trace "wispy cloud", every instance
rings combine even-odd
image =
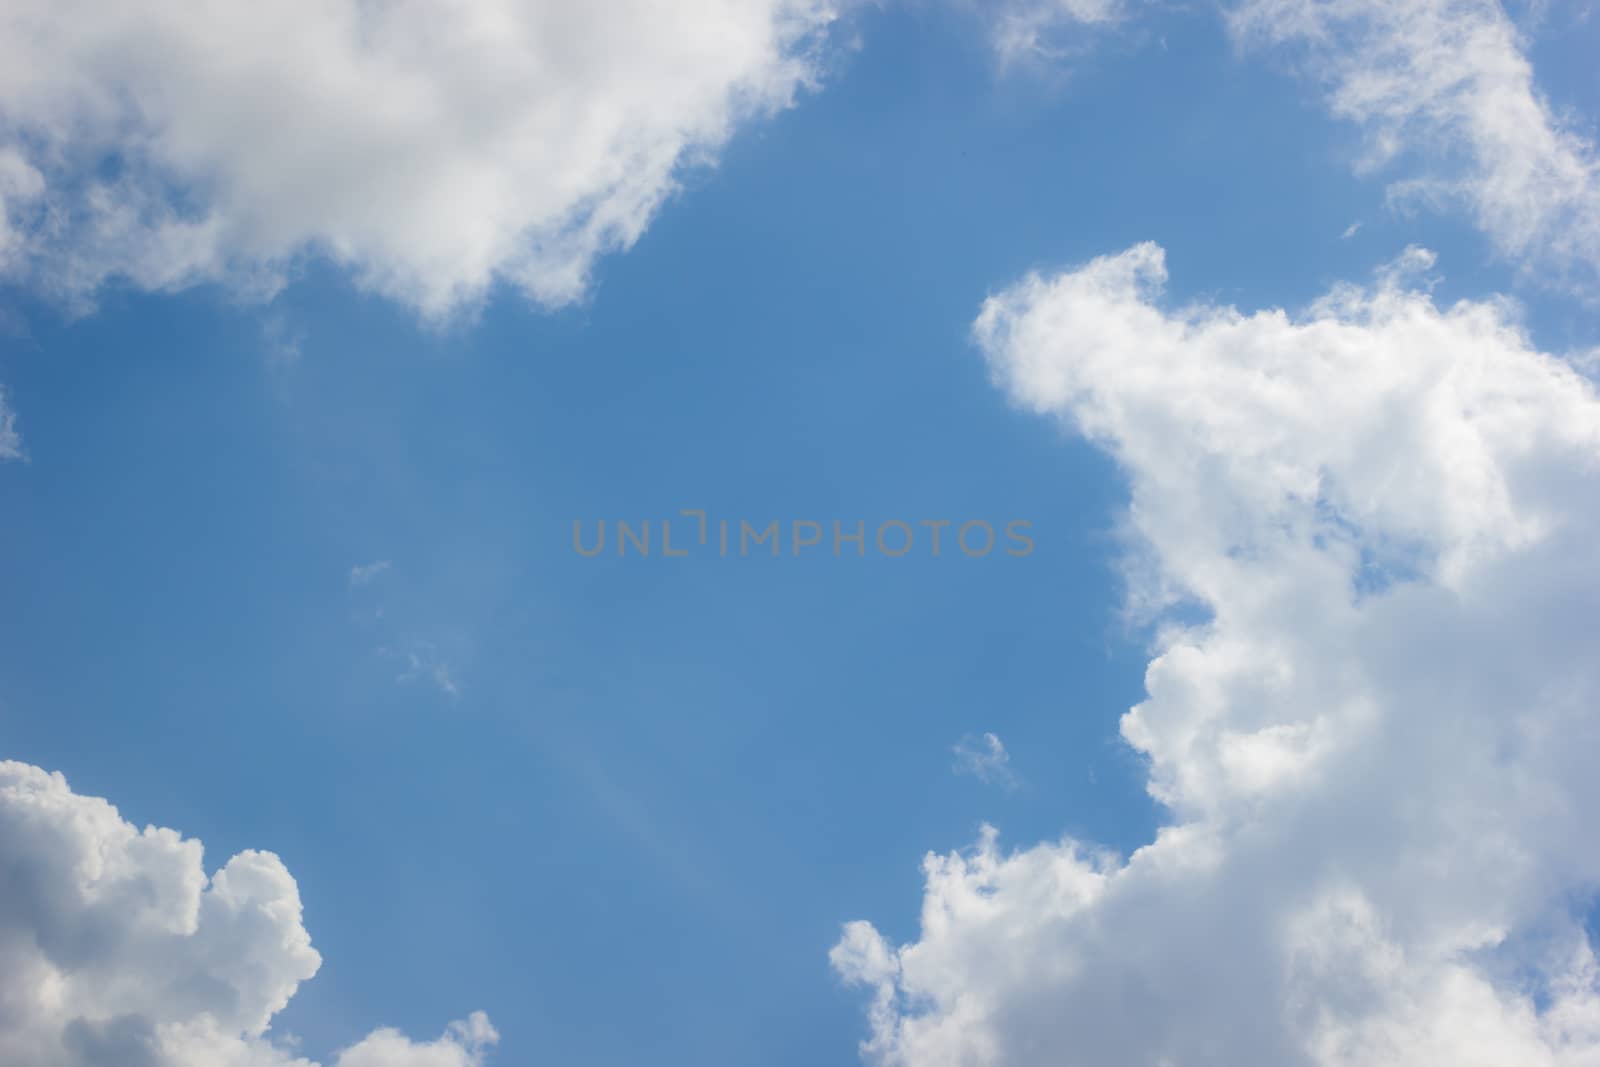
[[[1600,154],[1591,136],[1554,110],[1539,90],[1518,30],[1501,6],[1491,0],[1340,0],[1247,0],[1232,12],[1232,27],[1244,42],[1299,50],[1326,93],[1327,107],[1336,117],[1354,122],[1367,135],[1362,169],[1405,168],[1388,191],[1396,206],[1463,207],[1507,258],[1546,275],[1582,282],[1600,279]]]
[[[10,408],[5,388],[0,387],[0,460],[11,460],[24,458],[21,435],[17,428],[15,412]]]
[[[991,41],[1003,67],[1031,59],[1056,61],[1069,58],[1083,49],[1085,31],[1115,26],[1127,16],[1123,0],[1008,0],[985,12],[992,20]]]
[[[1018,778],[1010,766],[1008,753],[999,737],[990,731],[978,737],[966,736],[952,748],[955,758],[953,769],[957,775],[970,775],[985,783],[1011,788],[1018,784]]]
[[[350,587],[358,587],[368,584],[386,572],[391,568],[391,560],[378,560],[370,563],[352,566],[349,573],[348,579]]]
[[[390,583],[374,584],[393,569],[389,559],[379,559],[368,563],[352,566],[348,573],[348,587],[353,590],[371,587],[371,592],[358,598],[363,604],[362,610],[352,617],[358,625],[374,627],[373,637],[377,641],[376,654],[386,661],[397,662],[401,667],[394,680],[401,685],[425,684],[453,700],[460,695],[456,656],[442,652],[438,640],[455,653],[462,653],[467,644],[460,633],[416,616],[414,611],[403,610],[406,602],[402,597],[402,609],[391,616],[386,602],[394,590],[386,588]]]
[[[439,691],[452,699],[459,697],[459,687],[452,674],[450,665],[442,659],[436,648],[431,643],[419,642],[398,654],[406,664],[406,668],[396,679],[399,683],[406,684],[421,681],[431,685]]]

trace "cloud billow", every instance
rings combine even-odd
[[[1060,420],[1116,459],[1128,480],[1129,590],[1142,609],[1164,619],[1146,674],[1146,699],[1122,718],[1122,737],[1148,760],[1150,792],[1170,813],[1156,840],[1123,859],[1070,839],[1007,852],[990,831],[972,851],[928,858],[920,938],[894,947],[867,923],[851,923],[832,955],[837,971],[872,992],[869,1060],[908,1067],[1140,1064],[1194,1067],[1573,1066],[1600,1062],[1600,972],[1580,914],[1600,874],[1592,816],[1600,797],[1590,761],[1600,745],[1600,660],[1592,654],[1593,606],[1600,602],[1600,397],[1571,363],[1535,349],[1499,300],[1440,306],[1407,279],[1433,261],[1414,249],[1370,286],[1341,285],[1303,313],[1164,304],[1164,252],[1147,243],[1054,277],[1029,277],[987,301],[974,330],[997,381],[1018,407]]]
[[[686,167],[710,158],[741,122],[784,108],[817,74],[818,49],[835,13],[827,0],[693,0],[665,5],[647,0],[498,0],[466,6],[432,0],[376,5],[352,0],[200,5],[151,0],[109,6],[77,0],[19,0],[0,9],[0,272],[84,305],[111,278],[156,291],[219,280],[254,296],[274,292],[298,259],[320,254],[343,266],[365,287],[435,318],[476,303],[495,282],[509,284],[543,305],[562,305],[583,295],[596,257],[633,244]]]
[[[74,793],[63,777],[17,761],[0,766],[0,1001],[0,1063],[42,1067],[318,1067],[270,1038],[269,1023],[322,962],[302,924],[299,890],[277,855],[244,851],[207,877],[200,843],[167,828],[134,828],[107,801]],[[338,1054],[329,1067],[481,1067],[497,1036],[487,1017],[476,1012],[434,1041],[414,1042],[391,1029],[380,1029]]]

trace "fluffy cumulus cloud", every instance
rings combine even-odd
[[[1019,407],[1060,420],[1114,458],[1128,479],[1128,575],[1135,603],[1157,620],[1144,700],[1122,718],[1122,736],[1148,761],[1149,789],[1170,815],[1153,842],[1123,858],[1071,839],[1008,851],[990,829],[972,850],[928,858],[919,938],[896,946],[866,923],[851,923],[832,955],[838,972],[871,991],[869,1061],[913,1067],[1101,1067],[1590,1067],[1600,1063],[1600,970],[1582,922],[1599,879],[1600,668],[1592,625],[1600,594],[1600,397],[1573,363],[1535,349],[1501,301],[1436,305],[1419,278],[1433,258],[1414,248],[1369,286],[1340,286],[1302,313],[1166,305],[1164,252],[1146,243],[1053,278],[1031,277],[989,300],[974,328],[996,378]]]
[[[1547,271],[1560,272],[1581,283],[1600,280],[1600,157],[1593,142],[1563,122],[1540,94],[1516,28],[1496,0],[1244,0],[1232,14],[1233,27],[1245,42],[1298,48],[1309,71],[1325,85],[1333,114],[1360,124],[1369,133],[1366,167],[1409,166],[1417,173],[1393,185],[1392,194],[1401,201],[1464,206],[1505,255]]]
[[[500,280],[551,306],[580,296],[597,255],[632,244],[670,191],[682,167],[708,159],[742,120],[781,108],[816,75],[816,48],[835,14],[829,0],[486,0],[286,0],[279,2],[140,0],[110,6],[85,0],[15,0],[0,7],[0,270],[83,300],[110,277],[155,290],[220,279],[254,292],[271,292],[299,256],[320,253],[347,267],[364,286],[437,316],[478,297]]]
[[[19,762],[0,762],[0,1014],[0,1063],[31,1067],[316,1067],[269,1040],[270,1020],[321,964],[302,922],[297,884],[277,857],[267,852],[241,852],[208,878],[199,843],[168,829],[133,827],[105,800],[75,794],[62,777]],[[476,1013],[432,1042],[416,1043],[391,1030],[379,1030],[337,1056],[332,1067],[479,1067],[497,1036],[485,1016]]]

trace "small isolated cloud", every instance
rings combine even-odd
[[[1417,245],[1408,245],[1396,257],[1380,266],[1375,274],[1383,285],[1392,288],[1404,286],[1427,287],[1431,285],[1429,273],[1437,265],[1437,254],[1431,250]]]
[[[828,0],[485,0],[465,7],[449,1],[281,0],[272,3],[135,0],[110,6],[70,0],[13,0],[0,6],[0,275],[36,283],[82,304],[113,277],[155,291],[218,280],[257,297],[277,290],[304,256],[324,256],[347,269],[361,286],[436,317],[481,300],[492,284],[506,283],[546,306],[581,298],[597,257],[632,246],[688,167],[709,161],[742,124],[783,109],[820,75],[819,51],[836,12]]]
[[[392,569],[391,560],[381,559],[369,563],[352,566],[348,575],[348,585],[353,590],[373,586],[375,592],[359,597],[368,604],[353,620],[359,623],[373,626],[377,628],[375,654],[385,663],[397,661],[401,666],[393,681],[403,685],[425,684],[453,700],[461,694],[453,663],[471,644],[459,631],[418,623],[409,611],[401,610],[394,619],[382,603],[374,604],[372,599],[385,600],[373,584]],[[423,639],[420,635],[442,636],[449,653],[443,652],[433,640]]]
[[[1058,60],[1069,56],[1082,44],[1077,38],[1083,31],[1111,26],[1123,20],[1126,15],[1123,0],[1007,0],[984,12],[992,21],[991,40],[1003,66],[1031,59]]]
[[[17,428],[15,412],[9,406],[7,394],[4,388],[0,386],[0,461],[20,459],[24,457],[20,432]]]
[[[1153,841],[1124,858],[1069,838],[1009,850],[987,829],[973,849],[927,858],[919,935],[897,946],[866,922],[851,923],[831,955],[838,974],[869,991],[867,1060],[885,1067],[1046,1067],[1060,1063],[1202,1067],[1573,1067],[1600,1063],[1600,965],[1584,921],[1600,872],[1594,812],[1600,809],[1600,658],[1594,654],[1594,606],[1600,603],[1600,394],[1569,362],[1534,348],[1501,298],[1441,305],[1409,279],[1434,260],[1417,249],[1366,285],[1343,284],[1300,313],[1165,302],[1165,253],[1146,243],[1055,276],[1026,278],[986,302],[974,331],[996,379],[1017,407],[1057,420],[1111,457],[1127,479],[1132,595],[1166,610],[1149,653],[1144,698],[1121,718],[1121,735],[1148,766],[1148,790],[1167,815]]]
[[[348,580],[350,587],[356,587],[367,585],[389,570],[392,562],[388,560],[378,560],[370,563],[352,566],[349,573]]]
[[[1368,136],[1364,170],[1404,166],[1412,172],[1390,187],[1396,203],[1464,207],[1504,255],[1529,267],[1582,282],[1600,281],[1600,157],[1594,141],[1556,115],[1539,91],[1514,23],[1494,0],[1339,0],[1246,0],[1232,12],[1233,30],[1247,43],[1298,49],[1325,90],[1332,114],[1358,124]]]
[[[299,362],[305,338],[304,333],[290,324],[288,319],[281,311],[265,314],[261,322],[261,336],[266,355],[270,364],[276,367],[287,367]]]
[[[1358,221],[1350,224],[1341,234],[1341,238],[1347,240],[1355,236],[1362,228],[1362,222]]]
[[[970,775],[985,783],[1013,787],[1017,784],[1017,778],[1009,763],[1009,754],[998,736],[993,733],[985,733],[979,737],[965,737],[952,748],[955,758],[953,769],[957,775]]]
[[[400,654],[406,665],[405,669],[396,679],[399,683],[408,684],[421,681],[431,685],[445,695],[453,699],[459,695],[459,689],[452,675],[449,664],[442,659],[434,646],[424,642],[419,642]]]
[[[271,1022],[322,963],[305,929],[297,883],[275,854],[243,851],[208,876],[200,843],[169,829],[133,826],[107,801],[74,793],[63,777],[20,762],[0,762],[0,846],[5,854],[0,889],[0,1063],[29,1067],[318,1067],[270,1032]],[[329,1067],[481,1067],[498,1036],[486,1016],[476,1012],[432,1041],[416,1042],[391,1029],[380,1029],[335,1055]]]

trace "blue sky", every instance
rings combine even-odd
[[[1338,312],[1371,373],[1420,351],[1484,352],[1485,405],[1524,393],[1525,347],[1573,362],[1595,344],[1596,184],[1532,208],[1534,239],[1471,199],[1495,177],[1451,131],[1403,124],[1404,153],[1364,168],[1381,123],[1332,113],[1318,63],[1338,82],[1342,60],[1245,42],[1216,11],[1061,5],[1048,54],[1008,55],[996,45],[1002,10],[929,3],[847,10],[826,32],[810,89],[673,157],[677,185],[626,249],[602,247],[578,295],[527,285],[495,266],[487,283],[386,269],[385,251],[226,249],[177,280],[142,274],[92,232],[43,237],[16,188],[0,375],[24,455],[0,466],[0,711],[6,758],[67,775],[66,798],[108,797],[134,826],[169,826],[205,843],[207,873],[241,850],[271,850],[292,875],[321,964],[258,1040],[323,1063],[389,1026],[420,1042],[481,1009],[500,1033],[491,1064],[1024,1064],[1058,1062],[1043,1003],[1091,1003],[1055,978],[1048,960],[1099,960],[1024,883],[1052,851],[1135,853],[1164,826],[1227,834],[1244,879],[1274,905],[1311,892],[1253,875],[1262,841],[1318,841],[1321,802],[1398,780],[1384,771],[1297,771],[1329,797],[1217,800],[1235,786],[1196,785],[1212,762],[1122,721],[1130,706],[1162,707],[1159,660],[1186,626],[1200,651],[1224,657],[1225,620],[1254,616],[1209,589],[1169,528],[1220,529],[1265,560],[1277,551],[1234,527],[1258,498],[1230,481],[1258,434],[1301,433],[1289,416],[1217,443],[1215,465],[1161,466],[1157,445],[1251,407],[1200,388],[1170,399],[1090,377],[1066,400],[1027,368],[1114,334],[1082,309],[1103,297],[1108,322],[1155,322],[1084,264],[1152,240],[1165,250],[1164,308],[1305,309],[1339,285],[1368,286],[1412,244],[1437,255],[1393,337],[1376,303]],[[1460,502],[1499,499],[1479,478],[1427,511],[1427,489],[1478,462],[1419,399],[1406,439],[1352,438],[1315,463],[1372,552],[1415,543],[1430,564],[1411,581],[1475,603],[1465,546],[1511,545],[1482,586],[1507,602],[1583,561],[1565,540],[1546,557],[1509,532],[1580,465],[1559,447],[1483,446],[1513,510],[1460,519]],[[575,555],[572,521],[670,519],[686,507],[737,521],[1028,520],[1032,555],[640,559]],[[1596,22],[1575,6],[1533,12],[1460,5],[1489,28],[1517,25],[1552,127],[1568,130],[1593,181]],[[1029,980],[1009,985],[919,915],[975,915],[924,884],[923,856],[970,848],[986,823],[999,829],[1001,873],[966,870],[1024,940],[1057,946],[1042,961],[986,934]],[[1242,644],[1298,679],[1371,676],[1362,706],[1400,706],[1425,684],[1390,671],[1374,633],[1420,633],[1375,609],[1343,639],[1296,609],[1282,627],[1305,645]],[[1134,943],[1107,981],[1191,1057],[1166,1061],[1113,1025],[1083,1041],[1084,1062],[1213,1063],[1159,981],[1161,950]],[[1542,928],[1549,899],[1586,900],[1593,849],[1555,832],[1534,884],[1439,909],[1460,927]],[[1206,923],[1217,903],[1138,885],[1093,925]],[[1377,887],[1384,852],[1346,856],[1330,831],[1325,863],[1407,942],[1406,911]],[[1211,345],[1198,318],[1165,375],[1276,345],[1280,330],[1253,318]],[[1405,976],[1423,987],[1466,967],[1514,1009],[1519,995],[1475,947],[1430,929],[1416,943],[1454,947]],[[1031,272],[1088,288],[1004,305],[1004,336],[974,339],[974,319]],[[1576,1063],[1577,1038],[1530,1037],[1508,1021],[1502,1063]],[[1594,693],[1584,654],[1539,646],[1531,676]],[[1424,1063],[1443,1046],[1347,1038],[1348,1063]],[[1580,441],[1597,403],[1576,375],[1544,411]],[[1519,766],[1580,811],[1587,794],[1542,749]],[[1252,709],[1256,683],[1214,683],[1263,745],[1283,735]],[[0,88],[8,138],[44,144],[22,89]],[[1500,722],[1533,683],[1496,676],[1483,722]],[[1141,382],[1139,354],[1179,344],[1159,329],[1108,362]],[[1176,594],[1140,615],[1146,555]],[[1444,798],[1478,753],[1438,752]],[[1529,592],[1529,633],[1573,622]],[[964,770],[957,746],[986,752],[991,733],[1007,762]],[[205,201],[174,153],[160,186]],[[1421,176],[1440,184],[1420,205],[1397,201],[1395,184]],[[1417,639],[1416,672],[1465,652]],[[153,1040],[176,1067],[201,1063],[159,1027]],[[277,291],[253,289],[251,255],[282,276]],[[1174,698],[1207,723],[1207,683]],[[1173,934],[1174,952],[1217,960],[1216,947]],[[1437,632],[1491,640],[1472,614]],[[415,292],[469,292],[443,315]],[[1478,303],[1478,326],[1438,312],[1460,299]],[[1351,35],[1404,33],[1358,12]],[[1550,529],[1581,529],[1596,513],[1577,505]],[[1420,780],[1436,752],[1399,747]],[[41,166],[46,189],[72,188],[72,172]],[[1495,799],[1511,831],[1536,816]],[[1255,532],[1298,521],[1266,508]],[[1404,388],[1358,409],[1412,403]],[[1307,383],[1305,407],[1339,403]],[[1420,491],[1368,513],[1413,479]],[[32,837],[6,831],[20,864]]]

